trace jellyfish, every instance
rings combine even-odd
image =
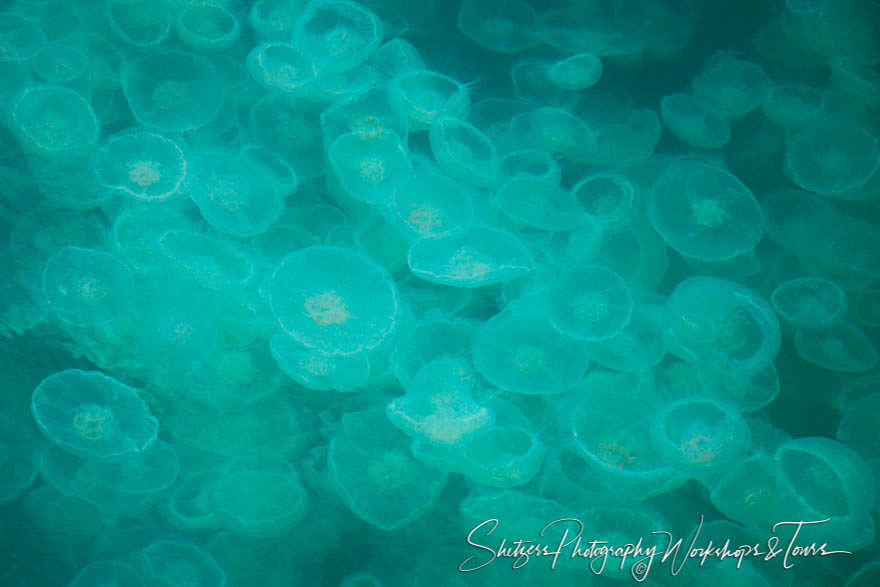
[[[629,323],[632,313],[633,303],[630,289],[619,275],[608,268],[596,265],[565,269],[547,292],[546,303],[548,319],[553,328],[570,337],[585,341],[600,341],[611,337],[620,332]]]
[[[876,433],[880,423],[880,393],[875,392],[849,404],[844,411],[836,435],[837,440],[856,451],[866,460],[880,459],[880,439]]]
[[[284,373],[306,388],[318,391],[334,390],[341,392],[353,392],[366,384],[370,374],[370,362],[366,353],[348,355],[328,354],[302,346],[292,337],[285,333],[273,336],[270,340],[271,353]]]
[[[223,51],[237,42],[241,33],[239,21],[230,11],[220,4],[198,4],[185,7],[179,15],[175,24],[178,36],[184,44],[197,51],[210,52]]]
[[[701,99],[689,94],[678,93],[665,96],[661,103],[661,114],[664,124],[682,141],[694,147],[702,149],[719,149],[728,143],[730,139],[730,127],[728,121],[713,112]]]
[[[571,188],[571,194],[580,204],[584,211],[600,221],[604,228],[614,229],[624,226],[635,212],[638,204],[637,197],[639,189],[634,183],[623,175],[611,173],[596,173],[584,177]]]
[[[126,43],[139,47],[149,47],[157,45],[166,40],[169,34],[173,21],[171,4],[165,1],[139,0],[110,0],[106,9],[106,15],[113,32]]]
[[[147,583],[134,567],[124,562],[113,560],[104,560],[90,563],[80,570],[69,585],[69,587],[92,587],[110,585],[118,587],[147,587]]]
[[[461,5],[457,19],[458,29],[466,36],[486,49],[500,53],[517,53],[537,46],[540,42],[539,30],[536,25],[538,18],[534,9],[528,4],[520,0],[465,0]]]
[[[113,136],[101,143],[94,156],[93,169],[99,183],[112,192],[126,195],[143,201],[161,201],[173,196],[181,191],[187,168],[187,160],[182,147],[175,139],[142,129],[134,129]]]
[[[721,58],[692,80],[692,90],[695,96],[703,100],[716,112],[726,118],[738,118],[748,114],[762,105],[774,84],[761,66],[751,62],[730,58]]]
[[[318,68],[331,72],[344,72],[352,69],[366,60],[377,50],[384,36],[384,27],[381,19],[367,8],[360,4],[347,0],[317,0],[310,3],[297,22],[294,39],[300,49],[314,61]]]
[[[847,295],[833,282],[820,277],[808,276],[789,280],[779,285],[772,293],[770,299],[772,305],[782,319],[796,326],[811,328],[827,328],[841,321],[848,307]]]
[[[809,127],[799,132],[790,139],[784,162],[784,169],[787,174],[797,185],[805,190],[823,195],[832,195],[858,188],[865,184],[880,166],[880,153],[877,139],[867,130],[847,124],[824,123]]]
[[[462,120],[451,118],[444,118],[433,122],[430,132],[430,142],[433,155],[439,166],[449,174],[471,185],[479,187],[489,187],[495,183],[498,171],[499,157],[495,146],[488,137],[472,125]]]
[[[60,86],[38,85],[29,87],[17,95],[12,103],[10,112],[11,128],[24,148],[29,152],[51,158],[67,158],[89,153],[97,143],[100,131],[95,112],[87,101],[76,91]]]
[[[395,131],[380,128],[375,133],[357,131],[341,135],[329,146],[327,154],[334,191],[353,199],[371,204],[388,204],[392,199],[397,183],[407,178],[412,168],[407,148]]]
[[[402,116],[407,117],[411,131],[429,130],[435,120],[442,118],[464,119],[468,115],[471,105],[470,93],[467,86],[445,75],[425,69],[415,69],[401,73],[388,83],[388,91],[391,102]]]
[[[415,172],[397,184],[393,199],[393,222],[400,227],[405,237],[412,241],[425,236],[435,236],[468,226],[473,220],[474,212],[470,194],[458,183],[440,174],[432,172]]]
[[[832,326],[820,329],[799,326],[795,332],[794,342],[798,355],[809,362],[834,372],[867,372],[878,363],[878,351],[869,338],[855,325],[847,321],[842,321]]]
[[[284,330],[303,346],[328,354],[352,355],[378,348],[394,333],[399,319],[399,294],[393,281],[384,269],[362,253],[332,246],[313,246],[292,253],[282,260],[271,275],[268,287],[268,299],[272,310]]]
[[[649,204],[649,212],[653,226],[668,244],[684,256],[703,261],[721,261],[728,260],[752,250],[762,237],[764,228],[764,216],[752,192],[737,178],[725,170],[697,160],[682,159],[671,164],[655,183]]]
[[[54,444],[65,451],[85,459],[123,459],[150,448],[157,439],[158,421],[135,389],[99,372],[70,369],[47,376],[34,391],[31,400],[31,412],[42,433]]]
[[[550,80],[558,87],[564,90],[579,91],[592,87],[600,80],[603,72],[602,61],[596,56],[590,53],[578,53],[555,63],[549,69],[547,73]]]
[[[142,562],[147,573],[153,581],[166,583],[170,585],[209,587],[224,587],[226,583],[226,573],[209,554],[193,543],[176,541],[165,539],[159,539],[146,547],[139,553],[139,557]]]
[[[819,90],[809,86],[798,84],[778,84],[771,89],[762,106],[763,113],[771,120],[784,127],[793,129],[808,126],[815,121],[825,107],[825,98]]]
[[[585,121],[560,108],[542,107],[537,109],[530,115],[531,129],[536,134],[540,146],[552,152],[558,153],[576,161],[588,161],[596,151],[597,147],[595,135]]]
[[[255,81],[261,86],[271,91],[276,91],[286,94],[299,94],[305,88],[316,81],[318,73],[313,62],[292,44],[277,42],[260,44],[254,47],[249,54],[246,61],[248,70]]]
[[[180,471],[180,464],[177,452],[172,445],[161,440],[157,440],[152,446],[119,462],[98,462],[95,466],[95,473],[99,482],[113,490],[131,494],[152,494],[157,493],[173,485]]]
[[[553,184],[528,174],[519,174],[502,184],[496,192],[495,199],[496,205],[503,213],[522,225],[554,232],[564,232],[573,230],[580,225],[583,214],[583,209],[575,197],[569,192]]]
[[[35,23],[21,15],[6,11],[0,17],[0,62],[9,63],[26,63],[46,44],[46,38],[40,27]]]

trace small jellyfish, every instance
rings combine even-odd
[[[173,22],[171,3],[161,0],[110,0],[106,8],[106,15],[113,32],[126,43],[139,47],[148,47],[158,45],[167,39]]]
[[[711,398],[695,396],[663,404],[654,416],[651,432],[652,445],[661,459],[670,465],[688,472],[699,473],[728,466],[745,456],[751,445],[750,429],[740,413],[726,404]]]
[[[765,71],[758,64],[735,59],[721,59],[692,80],[692,90],[694,95],[703,100],[717,113],[726,118],[738,118],[746,115],[761,106],[774,84]]]
[[[815,120],[825,107],[825,98],[819,90],[809,86],[797,84],[778,84],[771,89],[762,106],[764,114],[772,121],[786,128],[798,128],[806,126]]]
[[[603,71],[602,61],[595,55],[588,53],[579,53],[553,64],[547,72],[549,79],[559,88],[572,91],[580,91],[594,86],[601,78]]]
[[[600,341],[585,341],[585,348],[592,361],[605,367],[623,372],[638,372],[652,367],[660,363],[666,352],[662,307],[655,303],[646,303],[638,301],[634,304],[629,321],[617,334]]]
[[[790,139],[784,162],[784,171],[800,188],[823,195],[832,195],[859,188],[867,182],[880,166],[880,156],[877,139],[867,130],[846,124],[822,124],[802,130]]]
[[[316,81],[318,73],[312,61],[304,55],[292,44],[286,43],[274,42],[261,44],[254,47],[248,55],[247,60],[247,68],[254,80],[261,86],[269,90],[289,94],[301,93],[303,89]]]
[[[641,108],[626,111],[596,124],[593,130],[596,142],[596,151],[589,157],[589,162],[595,165],[615,167],[630,165],[649,160],[654,153],[655,147],[661,138],[662,124],[655,110]]]
[[[271,275],[268,287],[268,299],[272,310],[284,330],[302,345],[329,354],[352,355],[380,347],[395,331],[399,318],[399,294],[393,281],[384,269],[362,253],[332,246],[313,246],[292,253],[283,259]]]
[[[585,121],[560,108],[540,107],[530,114],[531,129],[537,137],[540,146],[552,152],[560,154],[576,161],[589,161],[596,151],[597,147],[595,135]]]
[[[393,530],[410,524],[422,516],[438,499],[446,483],[447,474],[432,469],[414,460],[409,448],[410,439],[391,425],[381,409],[362,412],[349,412],[342,417],[342,429],[331,441],[327,457],[329,475],[341,499],[356,516],[371,525],[384,530]]]
[[[298,0],[255,0],[248,14],[248,23],[255,36],[260,41],[265,42],[286,41],[293,36],[297,20],[304,11],[306,5]]]
[[[366,353],[350,355],[326,354],[303,346],[288,334],[277,334],[270,339],[270,350],[281,370],[290,377],[306,388],[318,391],[334,390],[341,392],[356,391],[367,383],[370,373],[370,362]]]
[[[325,149],[315,147],[321,143],[321,130],[317,114],[304,108],[302,103],[281,92],[274,92],[266,95],[251,106],[248,115],[248,128],[255,143],[276,153],[296,171],[302,182],[323,175],[325,166]]]
[[[730,139],[730,126],[726,120],[713,112],[701,99],[689,94],[678,93],[665,96],[661,103],[661,114],[664,124],[682,141],[694,147],[702,149],[719,149],[728,143]]]
[[[500,160],[495,146],[488,137],[472,125],[462,120],[451,118],[444,118],[433,123],[430,132],[430,142],[433,155],[439,166],[449,174],[471,185],[479,187],[490,187],[495,183]]]
[[[173,485],[180,471],[180,464],[177,452],[173,446],[161,440],[157,440],[150,448],[128,457],[124,460],[117,462],[98,462],[95,466],[95,473],[99,482],[113,490],[125,493],[136,494],[151,494],[156,493]]]
[[[767,527],[782,518],[788,504],[797,499],[797,495],[786,485],[778,462],[771,456],[764,454],[756,454],[734,464],[729,469],[713,488],[711,495],[712,504],[727,518],[754,527]]]
[[[789,441],[776,451],[776,459],[787,482],[805,506],[820,519],[827,517],[849,517],[869,512],[873,508],[875,493],[873,474],[865,462],[854,450],[839,442],[824,437],[805,437]]]
[[[504,154],[499,162],[498,177],[499,185],[521,174],[530,175],[558,187],[561,183],[562,172],[559,162],[547,151],[535,149],[519,149]]]
[[[312,59],[319,69],[331,72],[344,72],[352,69],[366,60],[376,51],[384,36],[384,29],[382,21],[377,15],[362,5],[348,0],[316,0],[309,3],[305,12],[297,22],[294,40],[302,51]]]
[[[129,62],[122,72],[122,88],[133,115],[140,124],[163,131],[180,132],[197,129],[205,126],[215,118],[224,102],[224,92],[222,84],[210,62],[191,54],[175,51],[151,54]]]
[[[65,451],[86,459],[113,459],[126,458],[149,448],[155,442],[158,429],[158,421],[135,389],[99,372],[70,369],[53,374],[44,379],[34,391],[31,400],[32,413],[42,433],[51,441]]]
[[[409,248],[408,265],[413,274],[422,279],[440,284],[471,288],[509,281],[527,274],[533,270],[534,262],[522,242],[509,232],[479,224],[434,237],[422,237]]]
[[[723,169],[697,160],[681,159],[671,164],[654,184],[648,210],[653,226],[669,245],[684,256],[703,261],[722,261],[734,258],[753,249],[762,238],[764,227],[764,216],[751,190],[732,174]]]
[[[523,485],[535,477],[541,468],[546,454],[545,445],[532,430],[516,425],[500,425],[496,424],[466,444],[462,451],[463,459],[456,470],[479,485],[504,489]]]
[[[840,322],[843,318],[848,306],[847,296],[835,283],[819,277],[810,276],[792,279],[780,284],[772,293],[770,299],[772,305],[782,319],[796,326],[811,328],[825,328]]]
[[[159,511],[174,527],[187,532],[195,532],[219,530],[222,526],[213,512],[211,488],[217,477],[215,472],[197,471],[180,476],[170,492],[168,499],[159,503]]]
[[[407,117],[411,131],[429,130],[436,119],[445,118],[465,119],[471,108],[470,93],[467,86],[445,75],[425,69],[415,69],[401,74],[391,80],[388,86],[390,100],[401,115]]]
[[[241,250],[225,241],[209,235],[185,230],[168,230],[159,239],[160,251],[177,266],[180,272],[205,287],[215,290],[225,289],[242,284],[253,276],[253,267],[250,261]]]
[[[219,231],[239,237],[248,237],[260,234],[277,220],[283,208],[283,202],[273,179],[266,169],[230,151],[217,150],[204,153],[192,160],[187,172],[185,183],[187,192],[207,222]]]
[[[183,148],[176,140],[147,130],[137,129],[115,135],[101,143],[94,156],[93,169],[99,183],[107,189],[145,201],[162,201],[180,192],[187,168],[187,162]]]
[[[133,276],[128,267],[113,255],[101,251],[71,246],[66,246],[48,260],[43,275],[43,289],[50,308],[65,323],[81,326],[99,325],[118,319],[129,310],[135,289]]]
[[[576,384],[583,376],[589,366],[589,360],[582,346],[556,331],[538,314],[539,308],[521,315],[507,310],[494,316],[481,327],[472,348],[474,366],[481,375],[492,384],[504,390],[520,394],[537,395],[563,393]]]
[[[139,557],[143,563],[145,569],[152,581],[159,584],[164,583],[169,585],[209,587],[226,587],[226,573],[211,556],[193,543],[161,539],[152,543],[141,551]]]
[[[97,143],[100,131],[95,112],[87,101],[78,93],[73,90],[58,86],[38,86],[30,87],[19,94],[12,102],[9,116],[11,120],[11,128],[25,149],[35,154],[53,158],[60,158],[76,156],[88,153]]]
[[[418,50],[412,43],[401,37],[395,37],[381,45],[372,58],[370,62],[382,76],[392,79],[408,72],[427,69]]]
[[[340,99],[322,111],[320,119],[325,145],[331,145],[339,136],[349,133],[357,133],[365,139],[378,136],[385,130],[392,130],[405,144],[409,130],[406,115],[396,108],[384,87],[376,87]]]
[[[33,58],[33,67],[39,77],[50,83],[66,83],[77,79],[84,75],[87,71],[89,60],[88,54],[74,45],[60,44],[51,44],[43,47]]]
[[[572,231],[580,225],[583,214],[583,210],[575,197],[569,192],[553,184],[529,174],[518,174],[500,186],[496,192],[495,201],[498,208],[506,215],[521,225],[556,232]]]
[[[432,172],[416,172],[397,184],[393,200],[393,221],[396,226],[400,226],[406,238],[413,240],[426,236],[436,236],[469,225],[473,220],[474,213],[471,197],[460,184],[440,174]]]
[[[510,77],[513,84],[516,98],[535,107],[559,108],[565,111],[574,108],[581,96],[579,92],[562,89],[555,85],[549,76],[549,70],[555,65],[553,61],[535,57],[525,57],[514,62],[510,70]]]
[[[604,228],[612,229],[621,227],[628,222],[637,209],[637,196],[639,189],[634,183],[623,175],[605,172],[592,174],[583,178],[571,188],[571,194],[580,204],[585,212],[598,219]]]
[[[74,578],[68,587],[101,587],[105,586],[124,587],[147,587],[147,583],[134,567],[124,562],[113,560],[106,560],[91,563],[81,569]]]
[[[795,332],[794,343],[798,354],[804,359],[814,364],[834,372],[865,372],[873,368],[878,363],[878,351],[872,342],[858,327],[847,321],[842,321],[830,327],[821,329],[799,327]]]
[[[633,302],[630,289],[621,277],[608,268],[596,265],[564,269],[547,293],[546,304],[549,321],[555,329],[564,334],[581,341],[601,341],[618,334],[629,322],[632,314]]]
[[[494,412],[473,400],[471,393],[475,383],[475,375],[470,367],[462,359],[443,357],[423,366],[415,375],[412,382],[407,386],[407,393],[390,401],[385,409],[390,422],[403,432],[416,440],[438,445],[451,446],[460,445],[494,424]]]
[[[224,527],[236,534],[251,537],[276,537],[301,522],[307,514],[309,502],[308,494],[300,479],[299,474],[288,464],[281,462],[232,463],[229,470],[220,473],[211,490],[213,495],[213,512]]]
[[[392,130],[380,128],[375,133],[367,131],[346,133],[334,140],[327,152],[330,180],[334,190],[350,198],[371,204],[386,204],[391,201],[397,183],[409,176],[412,166],[407,148],[399,135]]]
[[[210,52],[223,51],[238,41],[241,32],[238,20],[228,9],[219,4],[196,4],[185,7],[179,15],[176,22],[176,30],[179,38],[184,44],[197,51]]]
[[[26,63],[46,44],[46,38],[42,30],[37,24],[21,15],[7,11],[0,15],[0,62],[9,63]]]
[[[668,350],[685,361],[725,374],[741,374],[758,372],[774,360],[781,344],[780,326],[775,313],[768,303],[751,290],[739,284],[716,278],[699,276],[687,279],[678,284],[667,301],[666,327]]]
[[[536,46],[540,43],[539,29],[536,25],[538,17],[534,9],[523,0],[464,0],[460,7],[457,19],[458,29],[466,36],[481,46],[497,53],[517,53]]]

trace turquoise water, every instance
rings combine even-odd
[[[420,0],[0,0],[0,586],[177,586],[739,585],[874,586],[880,584],[880,550],[876,536],[880,472],[880,4],[871,0]]]

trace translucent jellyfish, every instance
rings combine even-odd
[[[188,169],[185,181],[187,192],[207,222],[219,231],[239,237],[250,237],[264,232],[281,214],[283,203],[272,177],[265,168],[230,151],[209,151],[193,159]]]
[[[81,569],[74,578],[68,587],[101,587],[105,586],[128,587],[147,587],[147,583],[134,567],[126,563],[113,560],[106,560],[91,563]]]
[[[478,287],[508,281],[528,274],[534,267],[534,262],[522,242],[509,232],[480,225],[475,225],[432,238],[421,238],[411,246],[408,257],[409,269],[419,278],[436,283],[461,287]]]
[[[399,317],[399,294],[393,281],[384,269],[368,257],[355,251],[329,246],[313,246],[292,253],[283,259],[272,274],[268,287],[268,300],[273,312],[284,330],[305,347],[329,354],[350,355],[380,347],[396,329]]]
[[[530,116],[531,128],[537,137],[540,146],[552,152],[557,153],[577,161],[588,161],[596,151],[597,145],[594,134],[585,121],[560,108],[541,107],[535,110]]]
[[[287,334],[277,334],[270,339],[270,350],[282,371],[306,388],[318,391],[333,390],[343,392],[357,391],[360,387],[365,385],[370,375],[370,362],[366,353],[351,355],[329,355],[303,346]]]
[[[33,67],[39,77],[50,83],[63,83],[72,81],[84,75],[88,67],[89,55],[74,45],[58,44],[53,44],[43,47],[33,58]]]
[[[657,453],[664,462],[688,472],[703,472],[728,466],[743,458],[751,445],[751,436],[749,426],[740,413],[728,405],[714,399],[695,396],[663,404],[655,414],[651,429],[651,442]]]
[[[795,84],[778,84],[771,89],[762,106],[764,114],[771,120],[780,125],[787,128],[798,128],[809,125],[818,117],[825,107],[825,98],[820,91],[810,86]]]
[[[407,388],[407,394],[391,399],[386,408],[386,414],[393,425],[416,440],[439,445],[458,445],[485,430],[494,423],[494,412],[473,400],[471,393],[475,383],[475,373],[463,359],[443,357],[420,368]]]
[[[128,265],[136,272],[142,272],[165,262],[165,255],[161,252],[160,241],[165,232],[190,228],[192,224],[180,212],[172,208],[149,206],[141,206],[129,209],[117,216],[111,231],[112,248],[125,259]]]
[[[863,458],[867,460],[880,458],[880,437],[876,433],[880,426],[880,393],[875,392],[854,402],[845,408],[836,435],[837,440],[858,452]]]
[[[593,129],[596,142],[596,151],[589,158],[591,164],[607,166],[625,166],[648,160],[654,153],[655,146],[661,138],[662,124],[656,111],[645,108],[627,110],[595,124]]]
[[[26,63],[35,55],[46,42],[45,35],[36,23],[20,15],[5,11],[0,17],[0,62],[13,63]]]
[[[593,86],[598,82],[602,75],[603,69],[602,61],[594,55],[589,53],[579,53],[558,62],[551,66],[547,73],[550,80],[558,87],[565,90],[580,91]]]
[[[163,234],[159,240],[160,250],[169,259],[174,262],[181,272],[204,287],[215,290],[225,289],[245,283],[253,274],[253,266],[243,252],[226,241],[201,233],[183,230],[171,230]]]
[[[608,268],[596,265],[568,268],[561,272],[558,279],[548,290],[546,301],[548,318],[553,327],[560,332],[575,339],[586,341],[600,341],[618,334],[630,321],[633,305],[630,289],[621,277]]]
[[[280,461],[276,463],[233,463],[228,471],[221,473],[212,488],[214,513],[223,526],[237,534],[253,537],[273,537],[281,534],[302,521],[307,512],[309,502],[308,495],[297,472],[289,465]]]
[[[163,1],[141,0],[110,0],[106,10],[106,14],[113,32],[125,42],[138,47],[147,47],[160,44],[167,39],[173,22],[172,9],[171,4]]]
[[[880,156],[877,139],[867,130],[846,124],[822,124],[805,129],[791,138],[785,155],[784,168],[789,177],[799,186],[805,190],[825,195],[832,195],[858,188],[867,182],[880,166]]]
[[[728,143],[730,139],[730,127],[727,121],[712,111],[707,104],[700,99],[690,94],[678,93],[665,96],[661,102],[661,116],[664,123],[680,140],[694,147],[702,149],[719,149]]]
[[[842,321],[828,328],[819,329],[800,327],[795,332],[794,342],[798,355],[810,362],[831,371],[840,372],[864,372],[873,368],[878,362],[878,351],[872,342],[858,327],[847,321]]]
[[[792,440],[780,447],[776,454],[776,459],[787,482],[797,495],[800,501],[821,519],[825,517],[847,517],[868,512],[873,508],[875,493],[873,474],[863,459],[853,450],[840,442],[821,437],[806,437]]]
[[[135,389],[99,372],[70,369],[53,374],[44,379],[35,390],[31,399],[32,413],[42,433],[51,441],[65,451],[86,459],[97,459],[126,458],[149,448],[155,442],[158,429],[158,420],[153,417],[148,406],[140,397]]]
[[[873,224],[855,221],[832,237],[828,254],[832,265],[842,270],[871,280],[880,279],[880,235]]]
[[[30,422],[7,412],[0,412],[0,461],[0,504],[6,504],[16,499],[32,484],[38,471],[40,455],[44,447],[44,443]]]
[[[591,215],[600,221],[603,227],[612,229],[620,227],[627,223],[635,212],[638,204],[637,197],[639,189],[635,184],[623,175],[610,173],[596,173],[583,178],[571,188],[571,194],[580,204],[586,213]]]
[[[161,131],[182,132],[203,127],[215,118],[224,102],[224,89],[213,67],[209,62],[190,54],[177,51],[150,54],[128,63],[122,73],[122,88],[135,119],[142,125],[155,128]]]
[[[712,490],[711,497],[712,504],[726,517],[752,527],[766,527],[777,522],[789,503],[798,498],[785,483],[779,464],[773,457],[762,454],[757,454],[732,465]]]
[[[400,136],[392,130],[379,128],[375,133],[354,132],[341,135],[331,144],[327,152],[329,171],[334,190],[356,200],[372,204],[388,204],[393,197],[397,182],[401,181],[409,176],[412,166],[407,148]]]
[[[294,39],[302,51],[312,58],[319,69],[331,72],[342,72],[350,70],[370,57],[376,50],[383,39],[384,29],[381,19],[368,9],[360,4],[346,0],[317,0],[310,3],[297,24]]]
[[[472,349],[474,366],[487,381],[504,390],[521,394],[538,395],[561,393],[567,391],[581,379],[589,366],[589,360],[582,346],[556,331],[537,313],[514,314],[510,311],[503,311],[490,319],[481,327]]]
[[[381,409],[363,412],[349,412],[342,417],[342,429],[331,441],[327,457],[330,477],[344,503],[355,515],[369,524],[384,530],[400,528],[414,522],[436,503],[446,483],[447,475],[423,465],[414,459],[409,449],[410,439],[391,425]]]
[[[402,229],[406,238],[413,240],[425,236],[434,236],[467,226],[473,221],[474,211],[470,196],[460,184],[440,174],[432,172],[416,172],[396,185],[393,201],[393,222]]]
[[[306,5],[298,0],[258,0],[252,5],[248,15],[248,24],[258,40],[266,42],[285,41],[292,37],[298,19],[303,12]]]
[[[550,243],[547,248],[551,261],[558,266],[581,266],[591,264],[602,245],[604,234],[604,230],[599,220],[590,215],[586,214],[581,217],[581,227],[569,233],[560,233],[554,234]]]
[[[663,358],[666,351],[662,305],[636,299],[629,321],[617,334],[600,341],[586,341],[585,346],[588,356],[599,365],[622,372],[638,372],[656,366]]]
[[[667,301],[667,342],[669,351],[684,360],[726,374],[741,374],[759,372],[774,360],[781,344],[781,334],[778,320],[771,306],[754,292],[739,284],[721,279],[698,276],[680,282]]]
[[[476,483],[487,487],[510,488],[525,484],[535,477],[543,464],[546,453],[545,446],[534,432],[525,427],[513,425],[495,425],[465,445],[463,451],[463,462],[458,466],[458,471]]]
[[[554,61],[536,57],[525,57],[514,62],[510,70],[510,77],[513,84],[516,98],[535,107],[550,107],[568,110],[574,108],[580,97],[580,93],[563,89],[555,85],[549,76],[549,71],[554,66]]]
[[[111,254],[96,250],[67,246],[47,261],[43,276],[43,289],[51,310],[66,323],[80,326],[99,325],[119,318],[130,309],[130,303],[135,291],[133,276],[127,266]]]
[[[30,87],[22,92],[13,100],[10,111],[11,127],[25,149],[36,154],[56,158],[74,156],[87,153],[97,144],[100,131],[95,113],[87,101],[78,93],[68,88],[47,85]]]
[[[470,93],[467,86],[445,75],[425,69],[417,69],[402,73],[389,82],[388,89],[390,99],[400,113],[408,119],[410,131],[429,130],[436,118],[467,118],[471,105]]]
[[[153,582],[184,587],[224,587],[226,583],[226,575],[224,571],[211,556],[193,543],[162,539],[154,542],[142,550],[139,556],[146,570]]]
[[[694,95],[703,100],[717,113],[726,118],[738,118],[744,116],[761,106],[774,84],[765,71],[756,63],[734,59],[721,59],[692,80],[692,90]]]
[[[390,130],[396,133],[405,144],[409,131],[406,115],[397,110],[384,87],[376,87],[356,94],[343,97],[321,112],[321,124],[325,145],[331,145],[339,136],[349,133],[356,133],[366,138],[380,135],[383,130]]]
[[[640,389],[636,375],[624,375],[605,372],[592,372],[574,390],[579,400],[562,415],[570,431],[574,451],[580,458],[579,463],[587,462],[603,486],[627,496],[643,499],[665,492],[683,483],[683,476],[661,460],[650,441],[649,432],[652,417],[659,407],[655,399]]]
[[[110,190],[142,200],[151,201],[160,201],[179,193],[186,173],[187,163],[182,146],[174,139],[146,130],[131,130],[113,136],[103,142],[94,155],[93,168],[99,183]]]
[[[653,226],[669,245],[684,256],[704,261],[721,261],[731,259],[753,249],[763,236],[764,216],[752,192],[737,178],[725,170],[697,160],[681,159],[671,164],[655,183],[649,204],[649,212]]]
[[[187,46],[198,51],[210,52],[223,51],[238,41],[240,34],[240,25],[236,17],[226,8],[219,4],[197,4],[185,7],[179,15],[176,22],[176,30],[179,38]]]
[[[539,30],[536,25],[538,17],[534,9],[528,4],[520,0],[464,0],[460,7],[457,19],[458,28],[466,36],[486,49],[500,53],[516,53],[537,46],[540,42]]]
[[[557,187],[561,184],[562,171],[558,161],[549,153],[543,150],[533,149],[521,149],[507,152],[502,156],[499,164],[498,177],[499,184],[521,174],[531,175]]]
[[[324,173],[325,161],[325,150],[315,146],[321,143],[320,121],[314,112],[303,107],[303,104],[280,92],[267,94],[250,108],[248,119],[248,127],[255,143],[277,153],[295,169],[301,181],[306,181]]]
[[[809,276],[792,279],[780,284],[772,293],[770,299],[772,305],[782,319],[796,326],[812,328],[825,328],[842,321],[848,307],[847,296],[836,284],[820,277]]]
[[[171,486],[175,481],[180,471],[180,464],[177,452],[173,446],[161,440],[157,440],[150,448],[130,456],[119,462],[100,462],[96,464],[96,475],[99,482],[116,491],[135,494],[149,494],[156,493]]]
[[[218,409],[243,408],[251,409],[252,405],[259,401],[270,397],[277,392],[280,386],[281,374],[266,345],[258,344],[233,348],[218,347],[192,370],[187,375],[182,384],[190,397]]]
[[[425,70],[426,68],[418,49],[411,43],[402,37],[395,37],[384,43],[373,56],[371,63],[381,75],[391,79],[408,72],[418,70]]]
[[[488,137],[472,125],[462,120],[451,118],[444,118],[431,125],[430,142],[433,155],[439,166],[451,175],[469,184],[480,187],[491,187],[497,179],[499,157],[496,148]]]
[[[197,532],[209,530],[218,530],[223,527],[213,512],[213,494],[211,489],[217,478],[217,474],[213,472],[198,471],[193,473],[184,474],[179,477],[167,499],[159,503],[160,511],[163,515],[174,527],[187,532]]]
[[[555,232],[570,231],[580,226],[583,210],[575,197],[569,192],[549,182],[528,174],[519,174],[501,185],[496,192],[495,201],[498,208],[506,215],[521,225]]]
[[[251,75],[258,84],[269,90],[289,94],[296,94],[317,80],[317,71],[312,61],[293,45],[288,43],[273,42],[257,45],[252,49],[247,58],[247,68]]]

